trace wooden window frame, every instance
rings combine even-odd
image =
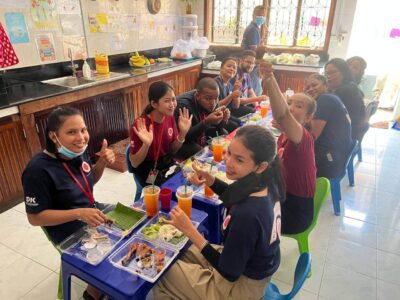
[[[311,48],[297,47],[265,46],[265,51],[267,52],[282,53],[280,52],[295,53],[304,53],[327,54],[328,52],[329,46],[333,24],[336,7],[337,0],[331,0],[331,5],[329,14],[327,27],[324,45],[322,48],[313,49]],[[206,37],[212,42],[212,30],[211,30],[213,22],[213,8],[214,0],[204,0],[204,32]],[[229,49],[236,51],[242,47],[238,44],[221,44],[211,43],[211,48],[223,48],[229,51]],[[268,8],[270,7],[270,0],[264,0],[263,4],[267,9],[267,20],[269,19],[269,15],[270,11]],[[268,21],[266,24],[261,27],[261,35],[264,36],[267,29]],[[299,0],[300,6],[303,1]],[[298,14],[300,11],[298,9]]]

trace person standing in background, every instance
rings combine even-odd
[[[262,25],[266,22],[266,10],[264,6],[260,5],[254,8],[253,13],[253,19],[251,23],[247,26],[243,35],[241,46],[245,50],[251,50],[257,53],[265,48],[264,47],[262,41],[261,34],[260,30]],[[256,66],[251,73],[252,86],[253,86],[255,94],[258,96],[261,95],[262,91],[261,83],[261,79],[258,73],[258,69]]]

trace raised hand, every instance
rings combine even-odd
[[[107,164],[113,164],[115,161],[115,156],[114,151],[108,148],[108,143],[106,139],[103,139],[102,146],[100,152],[98,153],[101,159],[103,159],[106,163]]]
[[[189,117],[189,112],[187,108],[186,108],[181,109],[180,107],[179,112],[180,116],[179,114],[178,126],[181,134],[182,133],[185,137],[189,129],[190,129],[193,115],[190,115]]]
[[[133,129],[135,133],[139,138],[142,142],[143,144],[147,145],[151,145],[151,144],[153,140],[153,127],[151,123],[148,130],[146,127],[145,120],[144,118],[139,118],[136,123],[137,129],[134,125],[133,128]]]
[[[262,79],[267,81],[271,78],[273,77],[273,67],[271,63],[269,62],[264,61],[260,63],[259,70],[259,74]]]

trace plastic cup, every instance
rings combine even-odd
[[[268,111],[268,107],[267,102],[264,101],[260,103],[261,108],[260,113],[261,117],[264,118],[267,116]]]
[[[168,188],[164,188],[160,190],[160,197],[159,195],[161,202],[161,209],[164,210],[168,210],[170,209],[170,205],[172,196],[172,190]]]
[[[214,161],[219,162],[223,161],[222,160],[223,154],[223,145],[224,139],[219,137],[212,139],[212,145],[213,157]]]
[[[144,200],[147,216],[153,217],[154,216],[158,213],[158,201],[160,192],[160,188],[157,186],[145,186],[147,187],[143,188]]]
[[[204,192],[206,197],[212,197],[214,194],[214,192],[209,186],[205,185],[204,186]]]
[[[178,206],[187,214],[190,219],[191,216],[192,204],[192,200],[193,192],[192,188],[187,186],[179,186],[176,192],[176,196],[178,200]]]

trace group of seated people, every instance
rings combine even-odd
[[[280,264],[279,240],[281,232],[288,234],[302,232],[310,226],[313,216],[313,199],[317,176],[330,178],[339,176],[356,139],[360,140],[365,132],[365,108],[361,94],[345,60],[332,59],[325,66],[325,76],[314,74],[307,78],[304,93],[298,93],[286,99],[274,78],[272,64],[260,63],[259,70],[264,94],[269,94],[274,126],[282,132],[277,141],[267,129],[256,125],[249,125],[239,129],[225,153],[226,176],[235,182],[228,185],[193,163],[194,174],[188,179],[194,184],[206,184],[219,195],[228,212],[222,225],[223,245],[211,245],[197,230],[183,211],[178,206],[172,210],[170,223],[187,235],[194,245],[176,262],[157,284],[154,293],[156,299],[199,298],[223,299],[228,296],[236,299],[261,298],[267,284]],[[218,78],[202,78],[195,89],[176,97],[173,87],[162,81],[151,83],[148,95],[149,103],[141,116],[134,121],[130,133],[130,160],[141,186],[151,184],[161,185],[166,179],[166,172],[174,163],[174,158],[186,159],[206,145],[207,138],[231,132],[240,126],[239,117],[255,111],[255,103],[268,99],[265,95],[257,97],[252,89],[249,75],[255,64],[255,53],[247,50],[238,63],[235,58],[229,57],[223,61]],[[85,223],[94,226],[104,223],[106,218],[93,196],[93,186],[100,178],[106,165],[113,162],[115,158],[106,141],[102,145],[99,162],[93,167],[85,152],[89,139],[85,123],[79,111],[69,108],[59,108],[50,115],[47,130],[46,149],[31,160],[23,174],[26,210],[30,224],[44,227],[53,242],[58,243]],[[101,293],[89,286],[84,295],[84,299],[98,299]]]

